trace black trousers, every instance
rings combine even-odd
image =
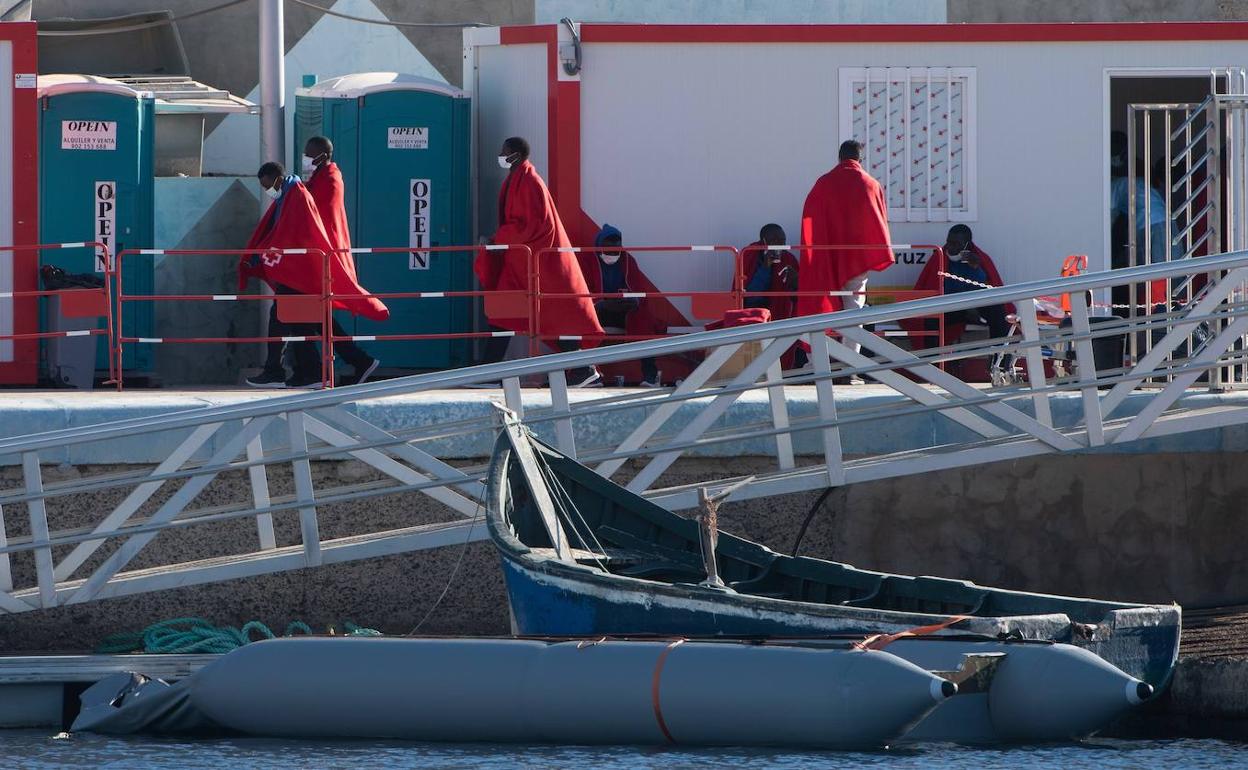
[[[945,324],[958,323],[982,323],[987,325],[991,338],[1003,338],[1009,335],[1010,327],[1004,305],[993,305],[967,310],[950,312],[945,314]],[[937,330],[939,325],[936,319],[930,318],[925,320],[925,325],[928,330]]]
[[[290,343],[294,362],[294,379],[318,378],[320,371],[320,358],[316,344],[311,341],[284,343],[277,339],[267,343],[267,352],[264,370],[266,374],[283,374],[282,355],[284,346]],[[316,323],[290,323],[279,320],[277,313],[277,303],[273,302],[270,312],[267,336],[278,337],[300,336],[316,337],[321,335],[322,324]],[[339,355],[357,371],[362,371],[371,364],[373,358],[351,340],[335,343],[334,354]],[[277,295],[293,295],[302,293],[280,284],[274,288]],[[332,331],[335,336],[347,336],[337,320],[332,321]]]

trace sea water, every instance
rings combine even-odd
[[[1053,770],[1087,767],[1108,770],[1115,768],[1248,768],[1248,745],[1211,740],[1128,741],[1097,739],[1079,743],[1009,748],[974,748],[937,744],[871,752],[803,752],[786,750],[555,746],[519,746],[471,744],[429,744],[368,741],[295,741],[252,738],[206,739],[199,740],[100,736],[81,733],[59,739],[44,731],[0,731],[0,769],[33,770],[80,768],[120,770],[175,770],[252,768],[453,769],[511,770],[515,768],[586,768],[610,770],[748,767],[752,770],[767,768],[987,768]]]

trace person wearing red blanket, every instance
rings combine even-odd
[[[770,223],[761,228],[758,240],[741,250],[738,259],[738,274],[742,276],[743,289],[746,293],[743,304],[745,308],[767,308],[771,320],[780,320],[793,317],[796,311],[799,262],[790,251],[774,248],[787,243],[786,233],[779,224]],[[782,356],[782,366],[785,370],[805,365],[806,355],[803,349],[796,344]],[[749,296],[756,292],[777,292],[776,294]]]
[[[353,257],[350,253],[351,242],[345,207],[345,190],[341,171],[333,159],[333,143],[325,136],[314,136],[306,141],[302,162],[306,187],[316,206],[327,235],[336,252],[344,256],[340,266],[353,283],[359,283]],[[355,371],[350,384],[363,384],[375,372],[380,363],[351,340],[335,343],[335,353],[341,356]],[[347,336],[336,319],[333,323],[334,336]]]
[[[880,184],[860,166],[862,146],[857,140],[847,140],[839,147],[839,164],[816,181],[805,201],[802,217],[801,242],[803,246],[851,246],[868,248],[824,249],[802,249],[799,271],[801,291],[838,291],[855,292],[849,299],[848,308],[865,307],[868,273],[885,269],[894,263],[885,198]],[[796,312],[799,316],[839,311],[846,305],[844,296],[798,296]]]
[[[334,292],[346,295],[368,294],[354,279],[354,270],[346,268],[351,254],[335,253],[312,197],[296,175],[287,176],[281,163],[269,162],[260,167],[257,176],[265,193],[273,201],[250,238],[239,264],[239,290],[244,289],[249,278],[257,277],[269,284],[276,294],[320,295],[322,291],[322,253],[330,255],[330,278]],[[281,342],[269,343],[264,373],[249,384],[257,386],[320,387],[319,360],[314,342],[292,343],[296,367],[290,378],[276,381],[284,373],[281,363]],[[389,315],[388,309],[376,297],[366,297],[335,300],[334,306],[377,320],[385,320]],[[269,336],[317,336],[320,332],[320,324],[289,324],[279,320],[275,302],[270,314]],[[292,255],[277,252],[284,249],[309,249],[320,253]]]
[[[581,265],[583,274],[590,292],[594,294],[644,292],[646,288],[637,280],[642,274],[633,256],[622,248],[622,231],[605,222],[595,238],[596,252],[582,254]],[[605,330],[620,330],[611,332],[638,336],[663,335],[660,324],[651,312],[646,301],[636,298],[602,297],[593,299],[593,305],[599,322]],[[639,385],[645,388],[661,387],[660,374],[656,359],[647,357],[640,360],[642,376]]]
[[[494,244],[528,247],[535,258],[541,293],[586,295],[589,291],[575,253],[564,251],[541,253],[544,248],[570,248],[570,242],[546,185],[529,159],[530,149],[527,141],[519,137],[511,137],[504,141],[498,156],[499,165],[510,170],[499,194],[498,228],[492,240]],[[547,339],[561,335],[603,335],[590,297],[580,297],[542,300],[539,318],[539,334]],[[505,252],[481,251],[474,262],[474,270],[484,291],[515,291],[528,289],[528,252],[517,248]],[[567,372],[568,385],[586,388],[599,382],[602,375],[593,366]],[[522,318],[489,317],[490,324],[498,329],[528,333],[528,321]],[[509,339],[495,336],[486,347],[486,362],[494,362],[503,359]],[[555,346],[566,353],[579,347],[575,341],[555,339]]]
[[[950,227],[943,250],[947,261],[942,261],[937,254],[929,259],[914,286],[914,290],[937,291],[947,294],[976,290],[978,282],[1002,287],[1003,281],[991,258],[974,243],[971,228],[963,223]],[[969,310],[945,313],[945,344],[957,343],[967,323],[988,325],[991,338],[1008,337],[1011,328],[1006,316],[1014,311],[1013,305],[991,305]],[[936,318],[922,319],[903,319],[901,326],[911,334],[916,348],[934,347],[938,344],[934,335],[919,335],[920,330],[935,331],[940,327]],[[946,272],[958,277],[941,277],[940,272]]]
[[[742,249],[739,256],[738,270],[744,281],[743,287],[747,294],[755,292],[795,292],[798,287],[799,262],[790,251],[780,251],[774,247],[786,244],[786,234],[780,225],[772,223],[761,228],[759,240]],[[774,294],[758,296],[746,296],[744,306],[748,308],[768,308],[772,320],[786,319],[795,316],[797,298],[790,294],[784,295]]]

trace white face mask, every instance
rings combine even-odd
[[[510,169],[512,164],[508,161],[511,156],[507,155],[499,155],[498,160],[499,166],[504,169]]]
[[[959,252],[957,253],[952,253],[948,255],[950,261],[955,262],[961,262],[963,259],[963,254],[966,252]]]
[[[281,195],[280,183],[275,183],[274,187],[264,189],[265,194],[273,200],[277,200]]]
[[[603,262],[607,265],[613,265],[617,263],[621,257],[620,253],[609,254],[607,253],[601,253],[600,256]]]
[[[305,179],[311,176],[315,171],[317,167],[313,158],[306,156],[302,156],[302,173]]]

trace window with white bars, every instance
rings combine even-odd
[[[890,221],[933,222],[975,220],[976,205],[975,176],[975,68],[909,67],[901,68],[840,68],[840,132],[842,141],[853,137],[864,144],[864,168],[884,186]]]

